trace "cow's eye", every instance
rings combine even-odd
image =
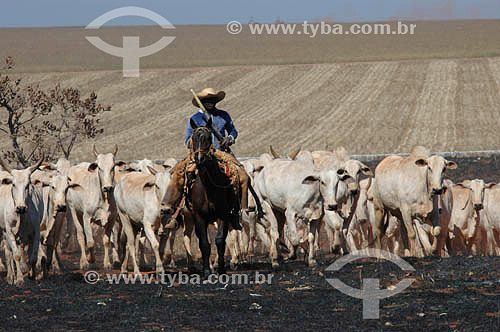
[[[431,167],[428,167],[429,171],[432,172],[432,171]]]

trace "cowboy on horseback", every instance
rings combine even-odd
[[[217,92],[213,89],[207,88],[196,94],[193,98],[193,104],[199,107],[198,112],[191,116],[188,122],[186,133],[185,143],[190,155],[183,160],[173,169],[171,183],[176,187],[176,191],[183,192],[184,196],[189,189],[198,174],[197,161],[197,152],[191,143],[193,133],[196,128],[208,126],[211,133],[211,145],[210,149],[211,153],[218,162],[220,170],[229,180],[233,192],[238,198],[238,205],[234,210],[234,214],[239,213],[241,208],[248,213],[248,199],[249,177],[243,167],[230,151],[229,146],[235,143],[238,133],[229,114],[222,110],[216,108],[216,104],[226,96],[224,91]],[[232,223],[233,228],[240,230],[239,218]]]

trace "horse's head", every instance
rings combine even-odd
[[[191,150],[194,155],[194,158],[197,165],[202,165],[211,158],[212,140],[212,135],[210,129],[212,125],[212,121],[210,118],[205,126],[197,126],[191,118],[190,122],[193,132],[191,138]]]

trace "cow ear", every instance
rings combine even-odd
[[[199,127],[197,125],[192,118],[190,120],[190,125],[192,129],[195,129]]]
[[[262,165],[257,166],[254,170],[253,173],[257,173],[261,172],[264,168],[264,166]]]
[[[455,162],[451,161],[446,161],[446,168],[451,169],[453,170],[457,168],[457,164]]]
[[[68,186],[68,188],[76,190],[78,189],[82,189],[82,188],[79,184],[75,183],[70,183]]]
[[[147,168],[150,172],[152,175],[156,175],[158,173],[156,169],[152,168],[151,166],[147,166]]]
[[[485,188],[491,189],[492,188],[497,184],[493,182],[490,183],[487,183],[485,186]]]
[[[427,161],[424,159],[420,159],[422,158],[418,159],[415,162],[416,165],[420,167],[424,167],[428,165]]]
[[[303,179],[302,184],[313,184],[320,180],[321,179],[317,176],[313,175],[310,175]]]
[[[458,184],[459,185],[465,188],[471,189],[470,188],[471,181],[469,180],[464,180],[464,181]]]
[[[144,184],[143,189],[143,190],[147,191],[152,189],[155,185],[156,184],[152,181],[148,181],[148,182]]]
[[[169,171],[172,167],[171,165],[167,165],[163,164],[162,166],[164,167],[165,171]]]
[[[1,183],[4,185],[12,184],[12,179],[10,178],[3,178]]]
[[[97,163],[91,163],[88,168],[89,173],[90,172],[94,172],[98,167]]]
[[[373,177],[373,174],[369,167],[365,166],[367,165],[362,165],[361,171],[364,175]]]
[[[119,160],[121,161],[117,161],[115,164],[115,166],[121,167],[126,165],[126,162]]]

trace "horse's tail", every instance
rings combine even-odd
[[[251,193],[255,200],[257,209],[257,215],[258,219],[262,219],[264,215],[262,207],[260,200],[255,191],[251,183],[250,182],[248,186]]]

